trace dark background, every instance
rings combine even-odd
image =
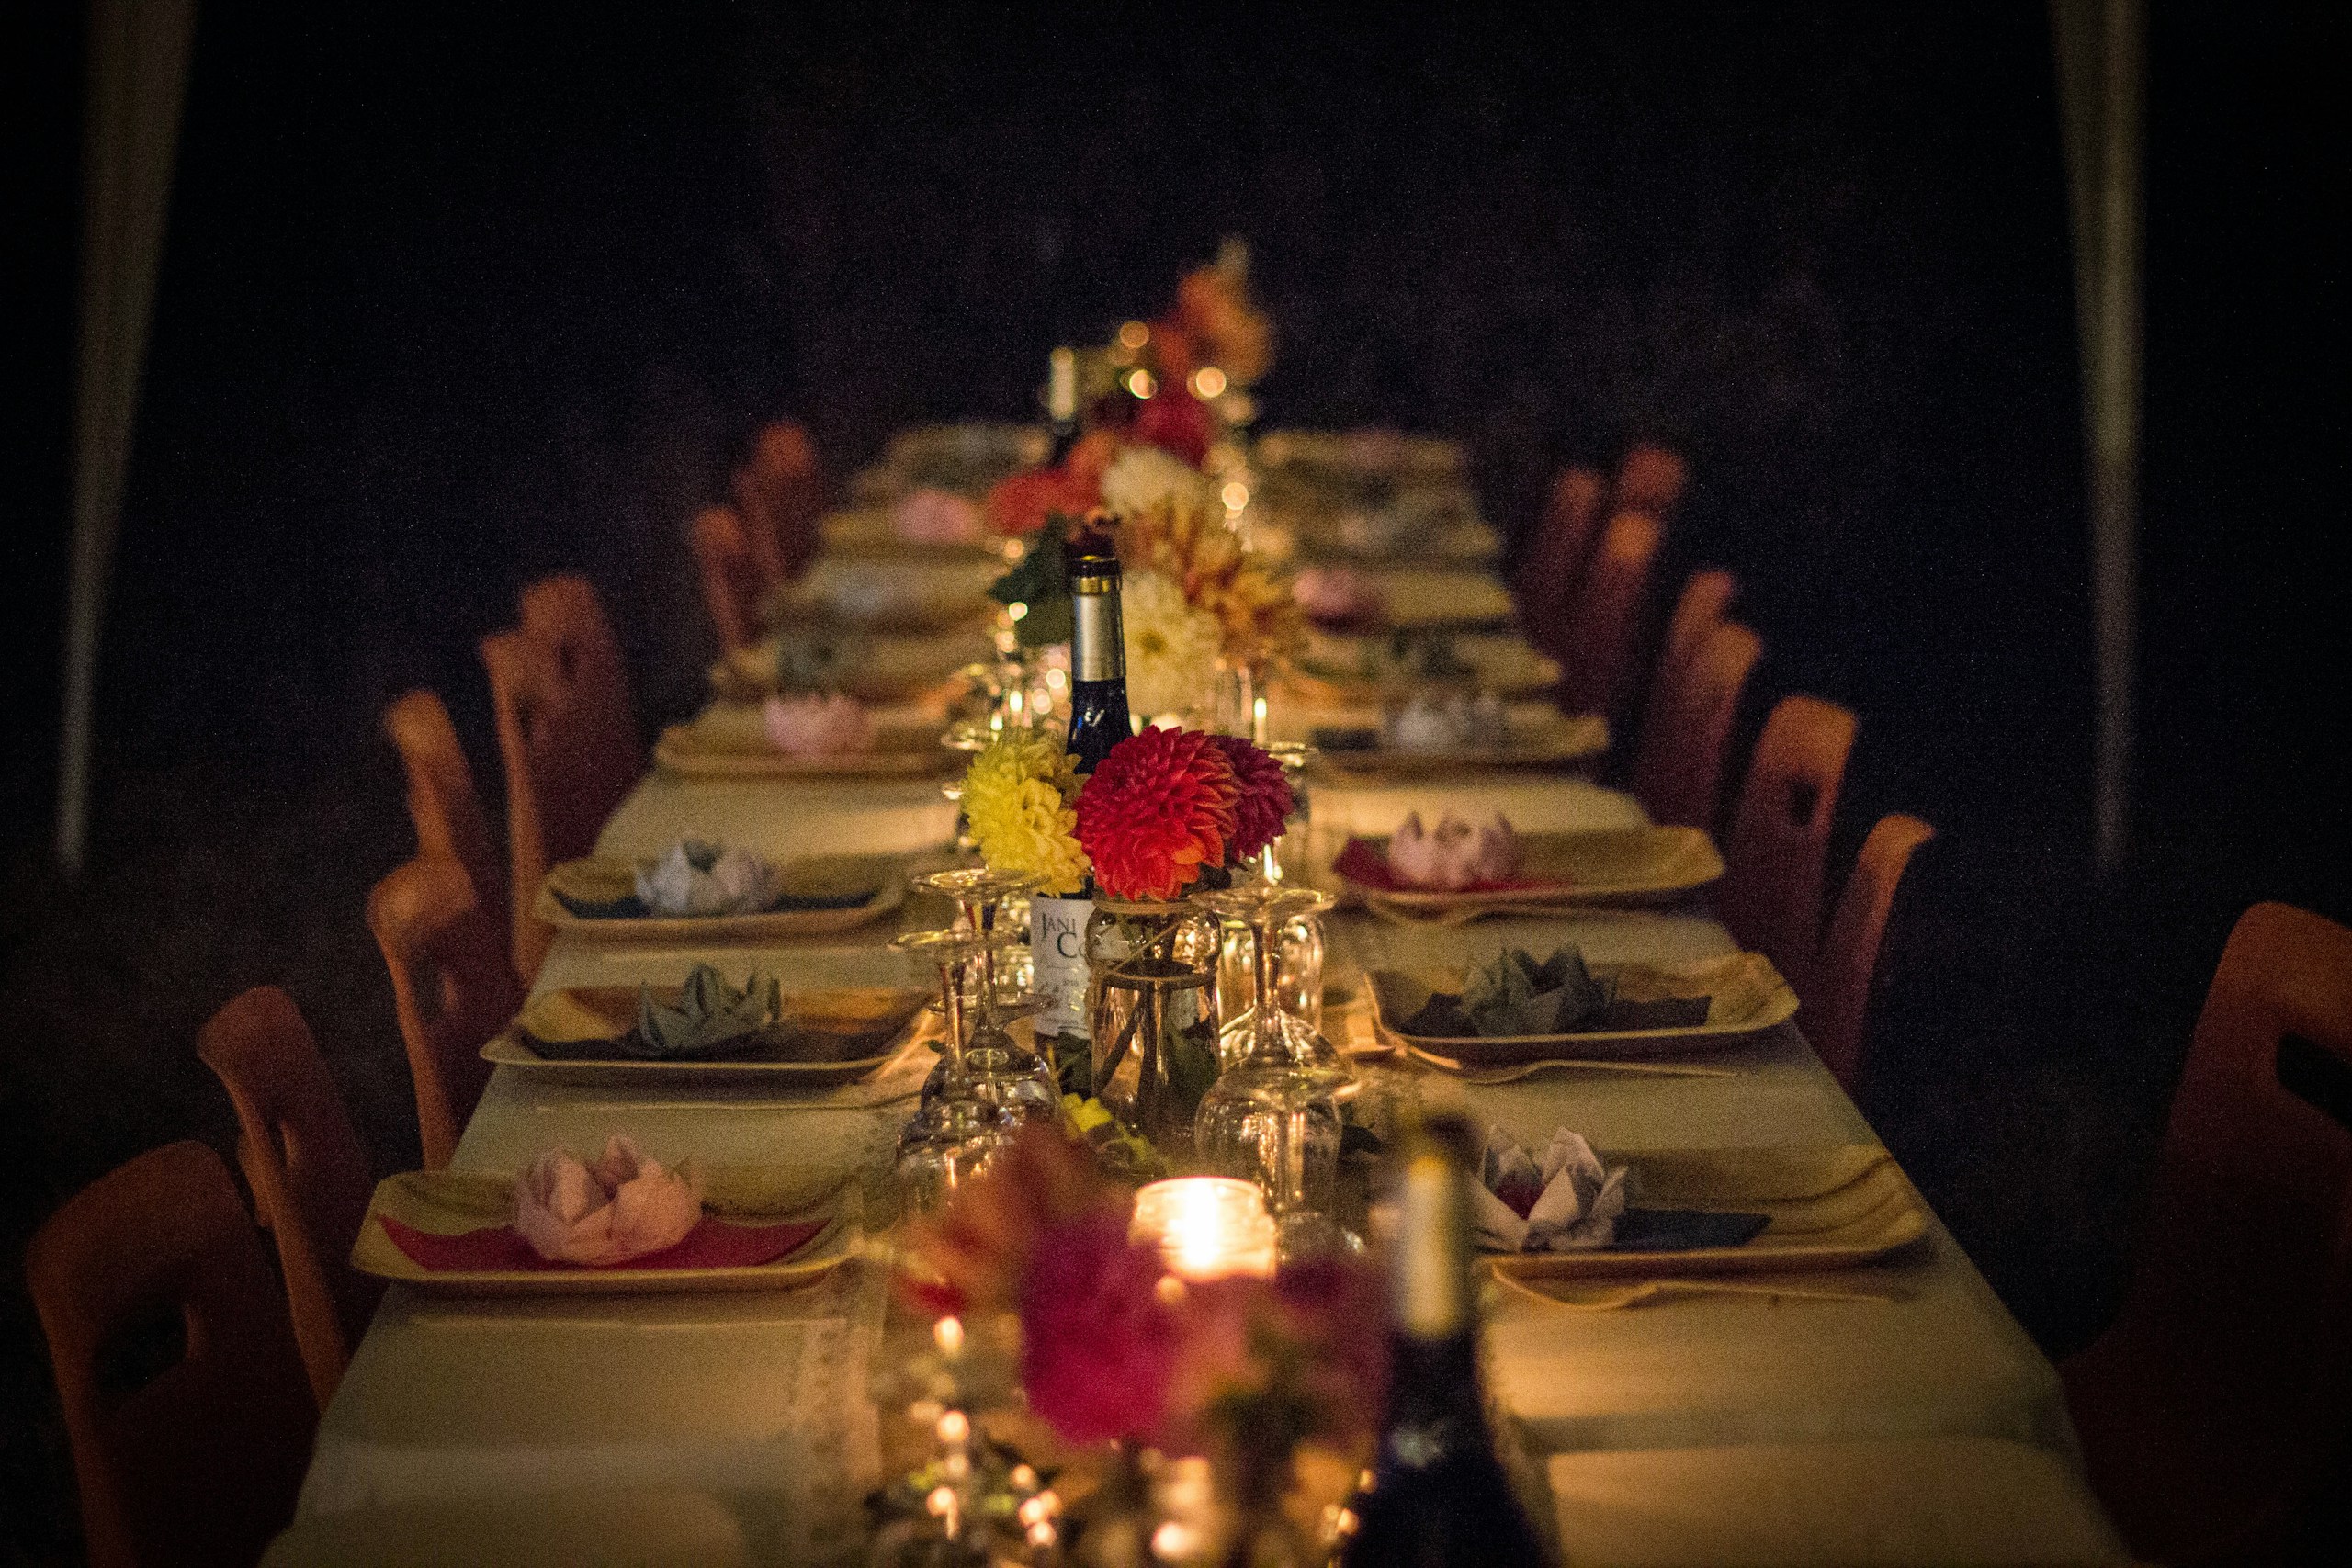
[[[1497,519],[1523,527],[1552,469],[1651,435],[1688,453],[1696,479],[1667,565],[1728,564],[1770,649],[1757,694],[1805,688],[1855,705],[1864,721],[1840,836],[1901,807],[1941,829],[1906,893],[1864,1107],[2028,1326],[2055,1354],[2082,1344],[2112,1305],[2134,1202],[2196,1004],[2236,910],[2272,896],[2352,919],[2342,489],[2346,443],[2339,272],[2346,146],[2323,83],[2344,64],[2344,22],[2333,7],[2157,5],[2151,34],[2141,743],[2132,863],[2104,888],[2088,878],[2091,686],[2079,400],[2063,165],[2043,8],[1611,6],[1348,22],[1231,6],[1045,17],[1004,6],[675,5],[609,14],[211,5],[202,13],[106,648],[91,870],[73,887],[48,871],[70,427],[81,63],[78,8],[30,6],[11,17],[10,138],[23,148],[5,476],[15,517],[0,646],[7,732],[0,1151],[19,1165],[0,1224],[1,1560],[51,1561],[71,1540],[60,1435],[14,1264],[24,1235],[63,1194],[139,1148],[189,1133],[229,1143],[226,1102],[189,1054],[196,1024],[244,985],[287,983],[314,1023],[380,1168],[415,1158],[405,1069],[360,898],[409,849],[395,762],[373,728],[385,699],[416,682],[440,688],[496,791],[476,638],[511,618],[514,588],[548,569],[584,567],[613,604],[649,723],[691,708],[708,642],[678,529],[764,416],[802,416],[840,474],[914,418],[1028,415],[1047,345],[1153,310],[1226,232],[1247,235],[1281,340],[1268,423],[1392,423],[1469,437]]]

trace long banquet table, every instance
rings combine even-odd
[[[1530,1486],[1549,1491],[1571,1562],[2106,1562],[2123,1553],[2082,1483],[2058,1378],[1939,1222],[1914,1253],[1870,1269],[1818,1276],[1840,1299],[1715,1294],[1614,1311],[1583,1310],[1498,1290],[1487,1319],[1491,1393]],[[587,1540],[613,1559],[663,1561],[856,1561],[865,1549],[861,1498],[880,1478],[882,1420],[874,1385],[888,1356],[888,1292],[881,1267],[861,1261],[793,1293],[453,1299],[390,1290],[323,1419],[296,1520],[272,1562],[352,1560],[392,1541],[511,1563],[563,1557]],[[458,1146],[457,1168],[508,1173],[554,1144],[586,1149],[622,1131],[659,1157],[781,1165],[849,1179],[876,1226],[891,1210],[889,1146],[910,1103],[867,1087],[790,1097],[739,1088],[640,1096],[499,1067]],[[1702,1060],[1729,1072],[1706,1077],[1569,1070],[1492,1088],[1396,1072],[1407,1091],[1461,1095],[1474,1112],[1538,1147],[1562,1124],[1612,1150],[1876,1145],[1876,1136],[1792,1025]],[[600,853],[650,855],[691,829],[779,857],[831,851],[939,852],[953,835],[954,811],[934,781],[832,783],[694,781],[657,774],[643,780],[603,830]],[[1398,963],[1457,962],[1504,941],[1540,950],[1571,940],[1598,960],[1701,958],[1733,947],[1722,926],[1696,908],[1405,929],[1346,912],[1330,919],[1333,976]],[[1309,857],[1325,860],[1349,831],[1389,831],[1408,810],[1504,811],[1521,830],[1619,827],[1645,820],[1632,798],[1569,777],[1492,775],[1408,785],[1318,779],[1310,794]],[[915,901],[878,928],[766,949],[593,943],[560,935],[534,988],[681,979],[695,961],[770,967],[791,984],[923,984],[886,937],[944,914]]]

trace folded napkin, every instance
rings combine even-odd
[[[1712,1002],[1704,997],[1635,1001],[1618,998],[1613,978],[1593,975],[1576,945],[1563,945],[1540,963],[1523,949],[1507,949],[1466,970],[1461,994],[1436,993],[1396,1028],[1406,1035],[1425,1038],[1517,1038],[1703,1026]]]
[[[869,752],[875,748],[875,726],[866,707],[854,698],[838,693],[788,697],[772,694],[763,704],[763,720],[767,739],[775,750],[788,756],[815,757]]]
[[[1440,819],[1434,830],[1425,829],[1418,812],[1410,814],[1388,841],[1387,863],[1399,881],[1409,887],[1449,890],[1509,884],[1519,871],[1521,855],[1517,838],[1506,818],[1498,812],[1486,825],[1476,828],[1448,811]]]
[[[1298,570],[1294,581],[1294,596],[1307,619],[1324,625],[1361,625],[1379,622],[1385,615],[1385,598],[1376,583],[1363,573],[1342,566],[1308,566]]]
[[[1434,887],[1410,879],[1394,858],[1395,835],[1385,851],[1374,840],[1353,837],[1334,860],[1334,869],[1349,880],[1378,893],[1407,893],[1431,890],[1469,893],[1565,889],[1570,885],[1563,878],[1531,879],[1511,875],[1493,880],[1470,880],[1448,886]],[[1474,863],[1476,856],[1475,833],[1466,852]],[[1408,818],[1408,826],[1418,828],[1418,816]]]
[[[979,506],[967,498],[940,488],[922,486],[902,496],[891,508],[890,522],[894,535],[910,543],[953,545],[979,544],[986,536],[985,521]]]
[[[857,632],[826,626],[794,625],[788,617],[807,615],[807,609],[786,602],[763,608],[772,625],[782,623],[786,628],[778,637],[775,677],[779,689],[787,694],[820,693],[841,689],[855,672],[870,667],[875,658],[872,637]]]
[[[781,990],[777,979],[754,971],[740,990],[711,965],[697,963],[689,974],[675,1005],[656,1001],[650,987],[640,987],[636,1033],[650,1055],[659,1058],[682,1059],[716,1054],[725,1048],[749,1043],[768,1031],[781,1016]]]
[[[1413,696],[1387,720],[1385,728],[1390,743],[1402,751],[1441,751],[1467,749],[1501,750],[1509,746],[1510,734],[1507,712],[1499,697],[1490,693],[1472,696],[1459,693],[1442,697],[1425,694]]]
[[[553,1261],[595,1266],[608,1265],[667,1249],[682,1242],[701,1220],[702,1178],[691,1160],[675,1171],[643,1155],[629,1138],[615,1134],[593,1168],[559,1147],[543,1153],[515,1183],[512,1227],[541,1258]]]
[[[665,917],[698,917],[755,913],[772,907],[780,894],[776,871],[761,858],[740,847],[724,848],[707,841],[685,837],[671,846],[650,865],[639,868],[634,877],[637,897],[650,913]]]
[[[1565,1127],[1556,1129],[1540,1161],[1498,1129],[1489,1128],[1481,1163],[1481,1187],[1474,1196],[1473,1224],[1481,1247],[1499,1252],[1623,1251],[1683,1251],[1745,1245],[1767,1226],[1770,1215],[1710,1211],[1634,1208],[1629,1203],[1633,1182],[1628,1166],[1606,1167],[1585,1137]]]

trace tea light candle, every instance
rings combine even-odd
[[[1271,1276],[1275,1270],[1277,1232],[1260,1190],[1250,1182],[1229,1178],[1187,1177],[1152,1182],[1137,1191],[1130,1238],[1156,1245],[1171,1273],[1184,1280],[1200,1281],[1232,1275]]]

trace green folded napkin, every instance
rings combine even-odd
[[[753,972],[740,990],[711,965],[697,963],[689,975],[674,1005],[656,1000],[650,987],[639,987],[637,1032],[650,1055],[659,1058],[684,1058],[711,1054],[769,1030],[781,1016],[781,990],[776,978]]]
[[[1523,949],[1507,949],[1466,971],[1461,994],[1435,993],[1400,1026],[1402,1033],[1426,1038],[1528,1037],[1703,1026],[1711,1001],[1704,997],[1637,1001],[1619,999],[1613,979],[1592,974],[1577,947],[1568,943],[1540,962]]]

